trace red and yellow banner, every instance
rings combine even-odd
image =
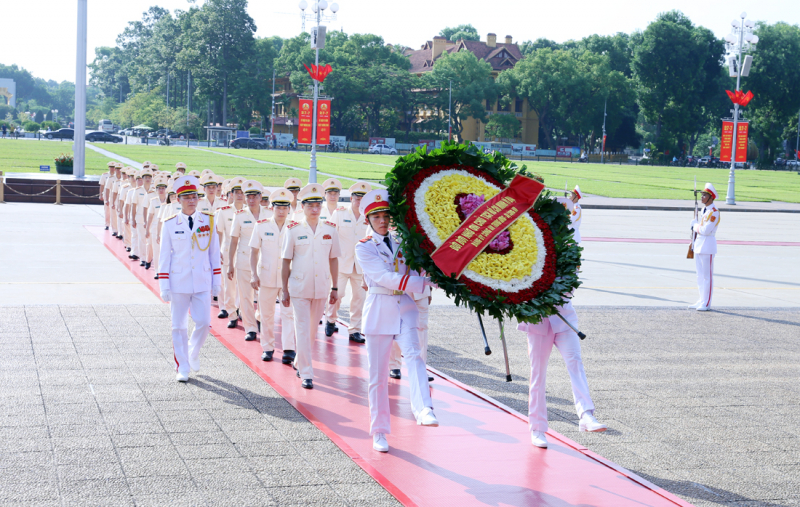
[[[733,132],[734,126],[732,121],[723,121],[720,150],[720,161],[727,162],[731,161],[733,142]],[[737,122],[738,133],[736,143],[736,162],[746,162],[747,158],[747,151],[749,126],[749,122]]]
[[[313,101],[309,99],[299,99],[299,116],[298,139],[298,144],[311,144],[312,140]]]
[[[461,225],[431,256],[435,264],[446,274],[452,274],[457,279],[467,267],[489,244],[498,235],[509,227],[533,206],[545,185],[528,177],[516,175],[508,187],[474,211]]]
[[[330,143],[330,129],[331,107],[331,100],[318,100],[317,107],[317,137],[316,141],[318,145],[326,145]]]

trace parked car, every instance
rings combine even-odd
[[[74,135],[74,130],[70,128],[63,128],[58,130],[46,133],[45,136],[48,139],[73,139]]]
[[[796,160],[787,160],[785,164],[785,165],[788,169],[789,167],[796,168],[800,168],[800,161]]]
[[[99,121],[98,127],[98,131],[111,132],[113,131],[114,127],[112,120],[104,119]]]
[[[106,132],[94,131],[95,132],[90,132],[85,135],[86,141],[95,142],[109,142],[118,143],[123,142],[123,138],[119,136],[110,134]]]
[[[243,148],[254,149],[267,149],[268,145],[266,139],[262,138],[237,138],[230,143],[230,147],[237,149]]]
[[[397,151],[394,147],[384,144],[376,144],[371,146],[370,145],[368,152],[372,154],[382,154],[397,155]]]
[[[177,139],[184,140],[186,139],[186,135],[185,133],[181,133],[173,132],[174,133],[170,133],[167,137],[170,139]],[[191,133],[188,134],[189,138],[189,139],[196,140],[197,138],[195,134]]]
[[[775,160],[774,165],[777,166],[782,166],[786,165],[786,160],[780,157],[779,157]]]

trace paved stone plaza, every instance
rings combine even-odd
[[[211,337],[203,349],[203,370],[186,386],[174,382],[168,310],[82,226],[100,224],[99,207],[0,204],[0,234],[11,241],[0,250],[0,352],[0,404],[3,416],[0,425],[0,505],[398,505],[390,495],[233,354]],[[588,336],[581,348],[599,419],[610,426],[605,434],[578,433],[567,372],[556,350],[549,367],[548,406],[553,429],[694,504],[704,506],[800,506],[800,303],[797,247],[727,246],[720,258],[720,304],[709,314],[684,309],[696,296],[691,262],[679,256],[684,245],[585,243],[584,286],[576,298],[582,329]],[[484,356],[476,317],[442,299],[432,308],[429,365],[526,414],[529,369],[524,335],[507,325],[512,382],[507,384],[496,323],[486,322],[493,355]],[[614,237],[615,224],[630,220],[620,238],[668,237],[686,221],[680,212],[595,211],[586,236]],[[793,215],[765,213],[726,214],[729,234],[743,240],[792,241],[800,237]]]

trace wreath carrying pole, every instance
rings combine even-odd
[[[499,327],[500,331],[500,337],[503,347],[504,356],[506,372],[506,382],[512,382],[512,379],[510,371],[508,356],[507,346],[504,334],[504,328],[502,320],[498,320]]]
[[[481,331],[484,343],[484,349],[485,355],[491,355],[492,352],[488,343],[487,337],[481,315],[480,313],[477,313],[478,318]]]

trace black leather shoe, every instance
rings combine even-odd
[[[305,389],[313,389],[313,383],[312,379],[304,379],[301,384],[301,386]]]
[[[218,316],[219,319],[223,319],[228,317],[228,313],[225,309],[221,310]]]
[[[147,263],[145,261],[141,261],[140,264],[140,266],[144,267],[144,265],[145,267]]]
[[[428,376],[428,381],[430,382],[434,381],[434,377],[430,376]]]
[[[158,280],[159,278],[158,274],[157,273],[154,277],[154,279]]]
[[[145,265],[145,269],[148,270],[149,270],[151,266],[151,262],[146,262]]]
[[[214,302],[218,301],[218,297],[217,296],[213,296],[213,301],[216,301]]]
[[[262,361],[272,361],[273,357],[274,351],[264,351],[261,357]]]
[[[238,321],[239,320],[230,320],[227,326],[227,328],[228,328],[232,329],[237,327]]]
[[[245,341],[255,341],[256,339],[256,332],[249,332],[246,334]]]
[[[257,321],[257,326],[259,334],[261,331],[261,322],[259,321]]]
[[[365,343],[365,339],[361,334],[360,332],[356,332],[349,335],[349,340],[355,343],[357,343],[361,344]]]
[[[335,323],[326,322],[325,329],[325,335],[329,337],[332,336],[335,331],[336,325],[335,327]]]
[[[301,378],[299,372],[300,371],[296,371],[296,376],[297,378]]]
[[[112,233],[112,235],[113,237],[117,237],[118,236],[117,233]]]
[[[395,379],[401,379],[401,370],[399,369],[391,369],[389,373],[389,377]]]
[[[117,239],[122,240],[125,238],[121,235],[119,235],[118,234]]]
[[[285,350],[282,357],[282,363],[287,365],[291,364],[294,360],[296,356],[296,354],[294,350]]]
[[[130,252],[131,250],[131,248],[127,247],[125,248],[127,252]]]
[[[109,230],[109,228],[107,225],[104,230]]]
[[[131,257],[135,262],[135,260],[139,260],[139,257],[136,255],[132,255]]]

